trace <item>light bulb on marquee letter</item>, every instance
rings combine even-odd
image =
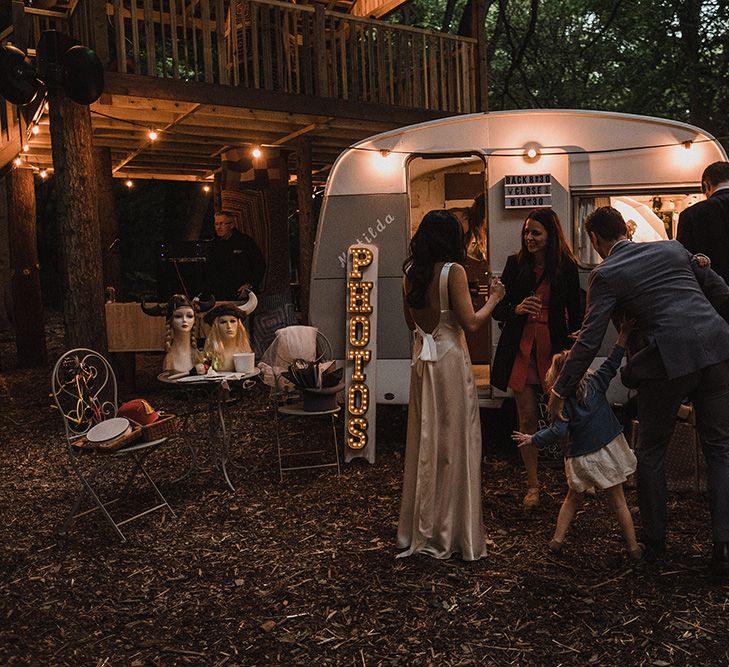
[[[366,380],[366,376],[363,371],[364,364],[368,363],[371,359],[371,350],[348,350],[348,360],[354,361],[354,368],[351,378],[356,382],[362,382]]]
[[[369,320],[366,315],[355,315],[350,319],[349,334],[349,344],[355,347],[364,347],[368,345],[370,339]]]
[[[353,449],[363,449],[367,444],[367,435],[368,423],[366,419],[357,417],[349,420],[347,426],[348,435],[347,438],[347,445]]]
[[[349,275],[349,279],[362,279],[362,274],[359,268],[368,266],[372,263],[373,257],[372,251],[367,248],[355,248],[351,250],[352,262],[352,270]]]
[[[348,285],[349,295],[349,301],[348,312],[371,313],[373,308],[369,300],[370,291],[373,289],[374,283],[369,281],[349,281]]]
[[[369,407],[369,390],[367,386],[361,383],[350,385],[348,393],[348,410],[350,414],[358,416],[364,415],[367,411]],[[357,399],[359,394],[359,402]]]

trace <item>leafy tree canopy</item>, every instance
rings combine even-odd
[[[488,46],[489,102],[492,110],[519,108],[570,108],[608,110],[673,118],[700,126],[729,144],[729,2],[725,0],[486,0],[486,32]],[[471,0],[413,0],[393,19],[428,29],[467,33]]]

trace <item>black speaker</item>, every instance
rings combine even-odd
[[[174,294],[180,293],[187,294],[190,298],[208,291],[207,278],[207,269],[209,241],[178,241],[159,244],[158,259],[158,268],[157,297],[160,302],[165,302]]]
[[[62,56],[63,74],[63,80],[65,89],[70,98],[78,104],[89,105],[98,100],[104,89],[104,72],[102,63],[97,54],[86,46],[76,45],[67,50]]]
[[[31,103],[38,94],[41,88],[41,84],[36,75],[35,68],[22,51],[10,45],[3,45],[0,49],[0,95],[12,104],[23,106]]]

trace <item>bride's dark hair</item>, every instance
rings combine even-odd
[[[411,241],[409,246],[410,254],[402,266],[406,276],[409,289],[406,294],[406,302],[412,309],[421,309],[427,306],[427,289],[432,280],[434,267],[437,262],[452,262],[463,263],[465,258],[464,249],[464,236],[462,226],[453,214],[446,210],[432,210],[426,214]]]

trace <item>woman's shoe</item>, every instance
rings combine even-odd
[[[639,546],[635,547],[637,548],[627,550],[630,560],[637,562],[643,560],[643,549]]]
[[[560,553],[564,542],[553,539],[552,538],[548,544],[548,548],[551,552],[555,554]]]
[[[539,487],[528,487],[527,492],[523,500],[523,506],[525,510],[531,510],[535,508],[539,505],[540,498],[540,494]]]

